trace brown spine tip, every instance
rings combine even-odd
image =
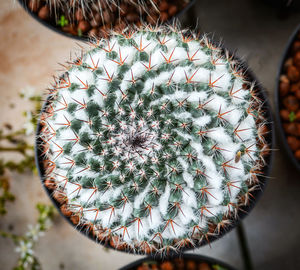
[[[63,204],[67,203],[68,201],[67,197],[64,193],[57,191],[53,193],[53,197],[58,203],[62,205]]]
[[[60,208],[61,211],[64,216],[69,217],[74,213],[68,208],[67,204],[63,204]]]
[[[57,187],[54,181],[55,180],[50,180],[48,179],[44,181],[44,184],[47,189],[51,190],[51,191],[56,189]]]
[[[79,215],[74,215],[70,217],[71,222],[75,225],[78,225],[80,221],[80,219]]]

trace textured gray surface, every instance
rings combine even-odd
[[[198,26],[204,32],[211,33],[216,39],[223,38],[225,46],[232,50],[238,48],[237,54],[247,60],[249,65],[268,92],[272,105],[275,88],[275,79],[279,62],[287,40],[289,36],[300,21],[300,14],[294,14],[285,20],[279,20],[275,11],[258,0],[228,0],[224,1],[198,0],[193,10],[198,19]],[[58,35],[39,25],[34,21],[12,1],[0,0],[0,30],[3,36],[0,42],[0,51],[2,63],[0,67],[0,124],[6,121],[12,121],[17,126],[22,125],[22,119],[16,118],[25,107],[16,96],[23,86],[29,86],[44,90],[50,81],[50,76],[58,66],[57,62],[62,60],[75,45],[74,41]],[[299,245],[300,231],[300,219],[298,213],[300,182],[300,175],[292,166],[286,157],[278,137],[272,175],[264,195],[252,212],[244,221],[255,269],[262,270],[300,269]],[[37,246],[36,252],[45,270],[59,269],[60,262],[64,264],[66,269],[115,269],[141,257],[111,251],[107,252],[97,245],[77,232],[60,217],[57,217],[54,225]],[[22,175],[13,174],[12,190],[17,196],[17,201],[9,206],[9,214],[0,220],[0,229],[7,229],[9,224],[13,224],[15,233],[25,232],[28,223],[33,223],[36,216],[34,205],[40,201],[49,202],[37,178],[29,175]],[[217,258],[243,269],[236,233],[232,231],[219,240],[194,252]],[[4,270],[11,269],[17,259],[13,246],[9,240],[0,239],[0,268]],[[7,105],[15,101],[17,105],[13,110]]]

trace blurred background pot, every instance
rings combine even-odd
[[[300,11],[300,1],[298,0],[258,0],[255,2],[260,1],[262,1],[268,6],[274,10],[275,10],[279,19],[284,20],[294,15],[298,15],[298,14]]]
[[[167,0],[159,1],[155,8],[150,0],[144,1],[146,7],[142,8],[138,4],[136,5],[130,4],[130,0],[126,5],[125,0],[121,0],[118,9],[116,6],[112,5],[103,10],[102,15],[97,11],[88,10],[84,16],[83,13],[80,9],[75,9],[71,14],[69,9],[65,10],[61,7],[55,9],[49,5],[47,1],[41,0],[18,0],[22,7],[36,20],[48,28],[58,33],[78,40],[85,41],[92,37],[105,37],[108,31],[112,28],[115,30],[122,30],[128,25],[140,25],[144,22],[155,26],[157,23],[170,23],[182,15],[193,6],[196,0],[175,0]]]
[[[235,270],[234,268],[224,263],[209,257],[199,255],[189,254],[184,254],[179,258],[174,258],[167,260],[155,260],[150,257],[141,259],[123,267],[119,270]]]
[[[299,11],[300,9],[300,2],[297,0],[263,0],[264,2],[277,8],[286,8],[290,9],[294,11]]]
[[[289,158],[297,169],[300,171],[300,26],[299,24],[288,41],[280,62],[278,71],[275,95],[276,113],[277,126],[281,137],[283,146]]]

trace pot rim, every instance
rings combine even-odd
[[[217,236],[212,235],[202,241],[201,243],[189,248],[183,248],[178,252],[171,251],[166,255],[156,254],[158,253],[148,254],[153,258],[157,258],[177,256],[183,252],[196,249],[211,243],[221,238],[226,234],[238,226],[243,219],[248,216],[261,197],[266,187],[268,181],[267,177],[270,173],[272,169],[273,159],[273,151],[275,143],[275,134],[273,117],[271,111],[271,106],[266,91],[258,81],[252,70],[249,69],[245,61],[236,56],[229,51],[229,55],[238,62],[246,77],[256,83],[254,88],[258,90],[258,97],[264,100],[263,105],[263,110],[265,113],[265,117],[267,121],[267,126],[268,132],[265,138],[268,144],[270,150],[268,154],[265,158],[266,164],[263,168],[263,174],[257,176],[259,180],[259,188],[255,189],[252,194],[255,199],[251,200],[248,205],[242,206],[239,209],[237,214],[238,218],[231,220],[231,224],[225,228],[221,228],[220,232]],[[39,146],[41,142],[39,135],[41,129],[40,118],[37,123],[35,147],[35,155],[36,165],[43,187],[61,215],[78,231],[97,243],[98,243],[105,247],[115,250],[131,254],[144,255],[146,254],[135,253],[133,250],[119,250],[113,247],[108,243],[103,243],[97,240],[91,233],[86,230],[83,224],[79,230],[78,226],[74,225],[71,220],[62,213],[60,209],[60,204],[51,196],[52,192],[43,184],[44,174],[44,170],[42,160],[40,157],[42,156],[42,152]],[[41,112],[45,111],[48,101],[48,97],[43,105]],[[224,48],[221,49],[225,52]]]
[[[291,35],[290,35],[283,52],[278,69],[276,79],[276,85],[274,101],[275,101],[275,119],[277,123],[277,128],[279,132],[281,140],[282,143],[285,149],[285,153],[286,153],[296,169],[300,172],[300,161],[297,160],[287,142],[287,136],[283,128],[283,121],[282,121],[280,116],[281,100],[279,93],[280,77],[283,73],[284,64],[290,53],[291,48],[293,43],[295,40],[297,35],[300,30],[300,23],[293,31]]]
[[[63,31],[51,24],[44,20],[43,20],[37,16],[37,14],[31,11],[26,4],[26,0],[17,0],[24,10],[33,18],[44,26],[53,31],[63,36],[74,39],[76,40],[85,42],[90,40],[90,37],[86,36],[76,36],[69,33]],[[166,23],[168,24],[172,24],[176,19],[180,17],[185,13],[194,5],[197,0],[191,0],[185,8],[183,9],[176,15],[172,18],[167,21]]]
[[[184,253],[179,257],[185,260],[190,260],[212,264],[217,264],[225,268],[227,269],[225,270],[234,270],[236,269],[226,263],[214,258],[202,255],[186,253]],[[153,257],[149,256],[148,257],[137,260],[126,265],[120,268],[119,270],[130,270],[134,269],[139,266],[143,263],[149,261],[153,261]],[[159,259],[155,261],[158,261],[160,262],[164,260],[163,259]],[[170,259],[174,259],[172,258],[167,258]]]

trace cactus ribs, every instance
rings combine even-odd
[[[44,184],[48,189],[52,189],[54,198],[61,205],[61,212],[79,227],[84,227],[101,243],[107,243],[116,249],[139,253],[167,253],[201,245],[220,235],[234,223],[245,206],[253,202],[253,193],[261,187],[259,178],[266,163],[264,157],[268,148],[265,136],[267,132],[263,102],[256,91],[256,84],[246,77],[240,63],[227,52],[211,43],[206,36],[200,37],[194,33],[187,34],[175,27],[143,27],[119,33],[113,32],[109,38],[92,43],[88,51],[82,54],[74,61],[69,63],[64,74],[54,81],[44,112],[41,117],[40,146],[44,154]]]

